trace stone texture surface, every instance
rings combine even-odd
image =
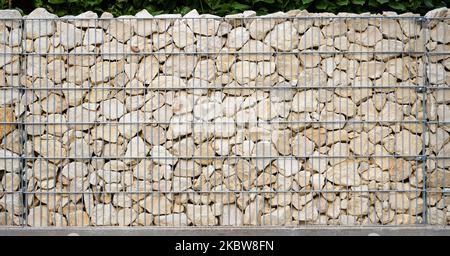
[[[43,9],[37,9],[23,19],[24,29],[16,20],[0,21],[0,157],[0,225],[59,226],[235,226],[324,224],[329,225],[396,225],[422,223],[424,210],[428,211],[428,224],[450,224],[450,199],[442,190],[450,188],[450,102],[450,54],[450,34],[448,20],[432,19],[427,28],[421,28],[415,20],[374,15],[372,19],[342,18],[332,14],[322,14],[326,19],[313,18],[305,11],[284,13],[280,12],[259,17],[252,11],[223,18],[191,11],[186,16],[167,14],[152,16],[146,11],[112,20],[95,20],[97,13],[87,12],[72,19],[50,20],[57,17]],[[428,12],[427,17],[450,17],[449,9]],[[0,11],[0,16],[20,18],[20,12]],[[424,94],[415,90],[429,81],[428,91]],[[429,190],[424,202],[423,185]],[[106,12],[102,17],[113,17]],[[424,163],[422,155],[429,156]]]

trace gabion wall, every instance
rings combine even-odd
[[[379,15],[363,14],[312,14],[302,11],[281,12],[259,17],[252,11],[224,17],[200,15],[194,10],[185,15],[161,15],[153,17],[146,11],[130,16],[114,18],[108,12],[98,16],[90,11],[75,17],[58,17],[40,8],[23,17],[16,11],[0,10],[0,225],[27,226],[188,226],[390,225],[431,224],[446,225],[450,223],[450,160],[450,105],[450,10],[443,8],[429,12],[425,17],[409,13],[400,15],[388,12]]]

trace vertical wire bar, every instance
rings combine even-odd
[[[88,203],[87,209],[90,217],[90,222],[92,222],[92,216],[95,220],[95,225],[97,225],[97,220],[98,218],[97,213],[97,209],[94,214],[93,211],[95,208],[95,194],[87,194],[86,197],[89,198]],[[84,96],[84,90],[86,90],[86,94],[90,96],[90,88],[92,84],[92,76],[87,81],[83,81],[83,76],[80,80],[82,81],[82,93]],[[85,50],[85,49],[89,50],[89,47],[91,44],[91,34],[87,32],[91,29],[89,25],[85,33],[84,37],[87,37],[87,46],[88,48],[80,48],[81,57]],[[99,48],[95,45],[94,50],[94,57],[97,61]],[[82,56],[80,59],[81,65],[83,68],[85,60]],[[97,186],[97,183],[100,179],[96,172],[95,178],[95,182]],[[97,70],[94,74],[95,83],[97,83],[98,75],[97,77]],[[78,220],[76,216],[76,209],[74,212],[76,221],[75,226],[79,225],[78,224]],[[97,33],[94,33],[94,42],[97,42]],[[95,90],[94,95],[95,99],[97,96],[97,90]],[[84,218],[82,218],[81,225],[84,226]],[[75,107],[74,115],[76,116],[77,107]],[[89,192],[97,192],[96,190],[90,189]],[[99,194],[97,194],[97,198],[100,198],[102,196]],[[77,80],[76,77],[77,75],[75,71],[74,77],[75,75],[75,81]],[[76,95],[77,91],[75,90],[72,92]],[[75,58],[73,59],[77,60],[75,52],[74,54]],[[76,194],[73,200],[76,201]],[[83,84],[87,84],[85,89]],[[96,25],[94,29],[98,29]],[[74,64],[76,66],[76,60]],[[95,135],[97,137],[97,131]],[[82,106],[82,102],[80,105]],[[103,34],[102,39],[103,41]],[[67,92],[70,93],[71,91]],[[88,61],[89,64],[89,58]],[[83,109],[80,110],[83,111]],[[83,118],[80,119],[83,120]],[[69,209],[70,212],[70,206]]]
[[[419,21],[422,29],[423,35],[423,48],[425,52],[422,56],[423,60],[423,80],[422,80],[424,88],[422,95],[422,107],[423,111],[422,126],[423,127],[422,136],[423,143],[422,150],[424,158],[422,161],[422,180],[423,185],[422,191],[423,201],[422,224],[428,224],[428,212],[427,205],[428,207],[427,199],[428,201],[427,180],[427,168],[426,147],[425,143],[427,138],[429,124],[427,114],[427,96],[428,88],[430,87],[428,75],[429,51],[427,47],[427,42],[426,42],[428,34],[430,28],[428,20],[426,17],[422,17],[417,21]]]
[[[396,195],[395,197],[396,201],[400,198],[401,202],[398,202],[400,203],[395,202],[396,206],[400,204],[400,208],[404,208],[404,200],[403,193],[399,193],[397,187]],[[404,64],[405,62],[405,58],[404,54],[399,55],[401,59],[400,66],[400,71],[403,71]],[[405,113],[403,113],[402,118],[402,120],[397,120],[400,122],[395,124],[398,128],[403,130],[402,124],[405,116]],[[400,215],[401,219],[399,221],[399,213],[397,213],[396,216],[396,223],[398,226],[398,222],[403,223],[404,215]],[[397,169],[396,175],[398,175],[398,173],[402,173],[403,176],[405,165],[401,165],[399,169],[398,171]],[[401,95],[402,97],[404,92],[399,87],[402,87],[399,85],[395,85],[398,87],[394,90],[401,90]],[[401,148],[405,148],[405,143],[406,144],[409,144],[403,140],[402,140],[401,144]],[[408,134],[408,142],[412,143],[411,142],[411,134],[412,133]],[[402,44],[404,40],[404,36],[402,32],[401,40]],[[405,183],[401,181],[396,183],[402,185]],[[394,33],[397,33],[397,27],[394,28]],[[390,46],[388,43],[388,51],[390,50]],[[396,72],[398,67],[397,68],[398,63],[396,63]],[[404,107],[405,106],[401,105],[403,111]],[[410,147],[412,145],[406,145],[406,146]],[[396,104],[399,105],[397,101],[396,99]],[[398,109],[396,109],[397,113]],[[388,29],[391,30],[391,28]],[[403,190],[403,185],[402,188]]]
[[[165,199],[164,195],[159,191],[157,192],[158,198],[158,216],[162,215],[161,214],[161,201],[163,197]],[[158,51],[161,51],[162,46],[161,45],[161,41],[159,37],[158,38]],[[160,182],[160,178],[161,166],[158,166],[158,182]],[[158,88],[161,83],[160,84],[160,79],[159,72],[157,76],[158,82]],[[166,30],[167,26],[167,19],[164,19],[164,27]],[[156,92],[158,95],[158,106],[160,101],[159,91],[159,87],[158,90]],[[164,163],[166,167],[167,164],[167,157],[165,154]],[[167,200],[164,200],[164,208],[167,208]],[[165,44],[164,41],[163,44]]]
[[[195,27],[195,22],[199,26],[199,30],[202,31],[203,21],[205,21],[206,26],[208,21],[207,18],[205,20],[192,18],[193,22],[193,27]],[[192,221],[194,226],[199,226],[197,225],[199,224],[195,223],[196,217],[197,214],[195,205],[194,204],[192,207]],[[193,118],[192,120],[192,125],[191,123],[192,129],[192,134],[194,142],[194,149],[195,147],[195,136],[197,136],[197,134],[195,131],[195,122]],[[202,69],[200,65],[201,61],[201,59],[197,62],[196,67],[199,67],[199,76],[201,79],[202,75]],[[193,204],[197,203],[195,199],[196,195],[196,193],[194,189],[191,193]],[[196,94],[192,93],[192,106],[195,106],[195,95]],[[201,131],[203,128],[203,123],[198,131],[199,135],[198,135],[201,139]],[[196,166],[194,158],[192,161],[193,165],[193,171],[195,174],[195,168]],[[206,39],[206,45],[208,45],[208,41]],[[194,77],[195,75],[195,69],[194,71]],[[180,122],[182,121],[180,118]],[[195,153],[195,149],[194,151],[194,155]],[[201,226],[201,222],[200,220],[200,224]],[[201,168],[201,166],[198,167]]]
[[[52,39],[52,43],[50,43],[50,39],[45,40],[46,46],[46,53],[50,51],[50,45],[52,49],[52,56],[51,54],[52,59],[51,59],[53,67],[53,71],[55,66],[54,61],[56,59],[55,52],[55,38],[53,35]],[[55,197],[58,195],[54,192],[56,191],[51,191],[51,193],[47,194],[47,205],[48,205],[51,199],[53,199],[53,205],[55,212],[56,210],[56,202]],[[48,179],[49,175],[49,167],[47,164],[46,171],[46,176]],[[50,222],[52,218],[51,217],[52,212],[49,212],[48,215],[49,220],[48,221]],[[47,61],[46,66],[47,64],[46,75],[47,76],[49,75],[47,70],[49,65],[49,61]],[[54,109],[56,109],[56,99],[52,104]],[[51,21],[55,26],[55,31],[56,29],[56,21]],[[47,103],[47,107],[48,109],[50,103],[48,100]],[[47,117],[46,120],[49,121],[48,119],[49,113],[47,113]],[[49,127],[47,124],[47,134],[48,132]],[[54,182],[56,186],[56,177],[54,177],[55,178]],[[55,152],[56,150],[60,150],[55,148]],[[48,212],[51,209],[47,209]],[[48,225],[51,225],[51,223],[48,223]],[[50,197],[52,194],[53,198]],[[54,91],[55,95],[56,97],[56,91],[55,93]],[[54,225],[57,223],[52,223]],[[48,190],[48,186],[47,184],[47,188]],[[50,190],[47,191],[50,192]]]
[[[448,176],[447,177],[445,170],[443,173],[443,179],[442,183],[443,191],[442,198],[441,200],[445,203],[446,200],[445,200],[448,195],[448,189],[446,185],[446,179]],[[449,31],[447,30],[449,29],[445,29],[443,34],[443,38],[447,38]],[[443,224],[444,226],[448,223],[447,222],[448,217],[447,217]],[[445,112],[449,112],[445,110],[447,109],[445,107],[443,111],[444,112],[443,114],[445,117]],[[445,21],[445,19],[441,18],[441,22],[444,23]],[[449,213],[448,209],[447,211],[447,215]],[[448,51],[446,55],[448,56]],[[443,71],[446,72],[447,74],[447,71]],[[449,24],[448,21],[447,24]],[[448,26],[446,27],[448,28]],[[445,167],[445,164],[444,165]]]
[[[415,207],[414,218],[414,224],[418,224],[419,214],[417,213],[418,205],[418,200],[419,196],[418,191],[419,182],[418,175],[420,165],[419,161],[416,161],[416,166],[415,175],[416,183],[415,185],[410,183],[409,181],[410,185],[414,186],[415,188],[414,207]],[[421,110],[416,104],[416,111],[415,115],[417,120],[420,114],[422,114],[422,121],[424,118],[424,112],[426,112],[426,108],[425,110],[423,103],[424,105],[423,99],[422,99],[418,99],[421,100]],[[412,38],[410,37],[408,42],[411,46],[411,40],[414,40],[413,48],[415,52],[416,50],[417,52],[417,39],[418,37],[416,32]],[[414,19],[410,19],[408,22],[408,30],[410,31],[412,30],[411,25],[415,26],[417,21],[419,20]],[[415,63],[419,63],[417,56],[417,55],[410,54],[410,56],[413,56],[415,60]],[[415,75],[420,79],[420,75],[419,72]],[[420,135],[424,136],[423,134],[425,131],[422,126],[422,134]],[[416,124],[417,129],[420,124]],[[410,207],[412,207],[411,202],[409,206]],[[421,153],[426,154],[426,151]],[[419,85],[417,86],[420,86],[420,81],[419,79]],[[423,158],[422,161],[424,160]],[[426,160],[425,163],[427,162]],[[418,97],[419,98],[419,94]]]
[[[178,29],[178,41],[182,42],[181,41],[181,29],[182,25],[185,29],[187,34],[188,33],[190,29],[188,25],[188,21],[183,17],[178,20],[179,24]],[[175,194],[174,195],[174,201],[176,202],[175,197],[176,199],[177,195],[180,201],[182,200],[181,185],[181,180],[179,177],[178,182],[179,193]],[[181,56],[179,56],[178,59],[178,70],[174,70],[173,73],[178,74],[181,76]],[[183,215],[179,214],[181,215],[175,215],[178,216],[178,226],[182,226],[182,221],[181,216]],[[188,38],[186,35],[184,38],[184,42],[185,48],[184,46],[185,49],[188,44]],[[188,61],[185,61],[184,66],[185,70],[189,69],[188,68]],[[174,95],[174,92],[166,92],[166,95],[170,94]],[[179,144],[178,152],[181,152],[181,144]],[[172,226],[176,226],[175,219],[172,224]],[[172,176],[172,183],[174,179],[173,173]],[[186,145],[186,153],[188,152],[187,149],[187,142]],[[179,164],[180,159],[177,159]],[[171,168],[176,168],[173,166],[171,166]],[[189,56],[185,59],[188,60]],[[188,76],[187,74],[184,76]],[[190,177],[187,178],[190,179]],[[175,189],[174,192],[176,192]],[[173,189],[173,184],[172,187]]]
[[[164,168],[159,165],[158,166],[158,194],[158,215],[161,215],[161,199],[163,198],[165,199],[166,195],[163,194],[159,191],[161,191],[160,187],[161,179],[161,173],[167,165],[167,155],[164,155]],[[159,83],[160,77],[158,73],[158,87],[156,91],[158,106],[159,108],[160,104],[160,96],[161,94],[159,88],[161,84]],[[168,200],[164,200],[164,209],[168,208],[167,202],[167,201]],[[165,18],[164,23],[164,28],[168,27],[166,23],[167,21]],[[161,45],[158,46],[158,51],[162,50],[161,49]],[[164,47],[163,51],[167,51],[169,49],[165,48]],[[169,20],[169,25],[170,27],[171,20]],[[160,109],[158,109],[158,114],[159,116]],[[173,76],[172,79],[172,87],[173,85]],[[158,44],[160,44],[160,40],[158,40]],[[164,45],[167,43],[164,41],[163,44]],[[165,40],[166,40],[165,36],[163,40]],[[167,87],[167,84],[163,85]],[[168,91],[162,91],[165,93]],[[160,35],[159,33],[158,36]]]
[[[27,99],[25,87],[23,82],[24,78],[24,72],[26,75],[26,70],[23,70],[28,60],[26,52],[26,31],[25,20],[21,17],[19,28],[20,28],[19,43],[20,50],[19,67],[19,89],[21,97],[19,101],[19,108],[22,113],[19,118],[19,132],[21,148],[20,155],[20,169],[19,173],[21,178],[21,188],[19,191],[22,205],[21,220],[20,226],[24,228],[27,224],[28,217],[27,204],[27,197],[25,193],[27,189],[27,163],[25,157],[27,153],[26,152],[27,138],[26,127],[24,123],[26,119],[26,113]]]
[[[147,182],[147,158],[138,161],[137,170],[139,177],[141,172],[140,168],[143,168],[144,174],[144,193],[142,193],[144,196],[144,203],[145,201],[145,193],[147,190],[146,186]],[[136,24],[136,30],[142,29],[144,33],[144,37],[143,35],[144,41],[143,50],[146,51],[147,38],[146,27],[147,20],[142,21],[144,22],[140,22],[137,19]],[[147,97],[147,90],[145,89],[142,91],[144,92],[143,101],[143,106],[145,106],[145,102]],[[145,141],[147,138],[147,130],[145,126],[143,129],[143,135]],[[147,217],[146,210],[144,210],[144,226],[148,225],[147,224]],[[130,57],[130,61],[133,65],[134,59],[131,55]],[[137,212],[137,216],[138,222],[139,224],[139,218],[140,214],[141,213]],[[144,161],[144,165],[143,167],[140,165],[140,161]],[[133,74],[133,71],[131,70],[132,66],[131,64],[130,67],[130,74]],[[129,196],[126,193],[123,200],[124,202],[124,207],[125,205],[125,196]],[[133,81],[134,77],[129,77],[130,81],[129,82]],[[137,195],[140,200],[141,197],[141,193]],[[154,22],[151,22],[150,30],[152,31],[152,23]],[[139,96],[138,99],[138,104],[136,105],[140,106],[139,101]],[[151,140],[153,139],[153,135],[151,132]],[[139,44],[139,37],[137,37],[137,41]],[[133,209],[133,205],[131,205],[131,209]],[[132,101],[130,104],[133,105]],[[147,152],[147,150],[143,151]],[[145,58],[146,56],[142,57]],[[159,142],[159,137],[158,140]]]
[[[294,218],[293,214],[293,208],[290,202],[287,206],[286,203],[288,201],[287,197],[290,197],[291,192],[288,193],[287,191],[292,189],[286,185],[288,179],[294,180],[292,173],[288,176],[281,175],[279,170],[280,166],[279,167],[277,163],[278,172],[277,176],[277,190],[283,191],[283,198],[281,199],[283,203],[283,207],[289,206],[290,208],[289,225],[293,225],[295,223],[291,220]],[[281,95],[281,99],[280,99],[275,102],[277,107],[282,108],[283,114],[282,118],[289,118],[285,114],[287,107],[287,102],[285,101],[287,98],[287,94],[292,90],[285,88],[280,92],[276,95]],[[291,39],[289,47],[293,52],[298,49],[299,38],[299,34],[294,25],[294,20],[292,20],[290,24],[292,30],[296,32],[294,38],[298,38],[294,45]],[[271,68],[271,60],[269,57],[269,63],[268,71],[264,70],[266,69],[264,64],[268,62],[263,62],[262,69],[263,82],[267,71],[269,79],[270,79],[272,75]],[[298,159],[292,156],[289,167],[292,171],[294,167],[294,161],[298,163],[299,161]],[[282,127],[277,127],[277,134],[280,134],[279,128],[283,129],[282,136],[286,134],[286,130]],[[271,106],[272,104],[272,94],[273,90],[269,90],[269,100]],[[271,131],[271,147],[275,145],[274,137]],[[294,75],[294,68],[292,64],[289,71],[291,75]],[[284,159],[280,161],[286,166],[286,160]],[[299,171],[300,167],[294,171],[296,175]],[[298,59],[298,54],[291,56]],[[278,184],[280,177],[280,176],[282,180],[281,184]],[[279,154],[278,150],[279,149],[275,148],[278,155]],[[274,161],[277,161],[281,158],[278,158]],[[278,81],[276,85],[280,85]],[[280,118],[278,113],[278,118]],[[290,198],[289,202],[292,200]],[[300,166],[299,164],[296,166]],[[282,187],[280,186],[282,183]]]
[[[405,61],[408,60],[406,55],[402,53],[400,55],[402,59],[400,70],[403,72],[404,66]],[[396,125],[403,131],[404,127],[403,123],[405,116],[405,112],[402,117],[402,120],[398,120],[401,121]],[[400,197],[402,202],[401,203],[401,208],[404,209],[405,207],[405,198],[402,196],[406,194],[397,192],[401,195]],[[405,171],[405,165],[401,165],[401,170],[399,170],[399,172],[401,171],[401,175],[403,178]],[[403,47],[405,39],[404,32],[400,31],[402,35],[401,36],[401,41]],[[400,90],[401,98],[404,98],[404,94],[405,94],[404,90],[401,89],[403,88],[396,88],[396,90]],[[404,180],[403,180],[399,182],[401,186],[401,190],[405,188],[405,184]],[[403,224],[405,220],[405,214],[402,214],[401,217],[400,222]],[[403,109],[408,106],[402,102],[400,102]],[[413,165],[418,162],[414,162],[417,160],[417,155],[413,161],[407,161],[409,162],[413,162]],[[399,33],[398,32],[398,28],[396,26],[394,29],[395,34]],[[409,142],[411,142],[411,137],[412,131],[409,137]],[[403,140],[402,142],[402,149],[405,143],[406,144]],[[397,104],[398,104],[398,100],[396,99]],[[390,44],[388,48],[391,48]],[[409,147],[412,145],[406,145]],[[407,110],[411,111],[411,109]],[[411,113],[407,114],[411,115]],[[409,200],[409,198],[406,199]],[[396,50],[395,48],[394,51]]]
[[[44,147],[46,148],[46,152],[50,152],[49,147],[49,143],[53,143],[54,145],[55,140],[51,141],[48,137],[44,146],[41,139],[39,145],[40,148]],[[40,197],[38,205],[39,209],[39,216],[42,216],[42,197],[47,197],[47,202],[48,200],[48,194],[44,195],[41,194],[41,199]],[[42,24],[43,22],[45,26],[45,30],[47,30],[47,25],[45,20],[39,19],[38,34],[41,35],[42,29]],[[40,168],[39,173],[39,188],[41,192],[42,190],[42,172],[44,168]],[[38,54],[39,58],[42,58],[41,52],[42,42],[40,39],[38,42]],[[42,62],[40,61],[38,67],[39,65],[38,74],[39,72],[38,77],[43,77],[42,74]],[[39,97],[39,104],[42,108],[43,103],[43,99]],[[43,218],[42,217],[38,219],[39,223],[39,226],[43,226],[42,222]],[[54,148],[50,154],[54,156],[55,156],[55,150]],[[48,87],[48,80],[45,80],[45,87],[49,88]],[[45,56],[46,64],[48,61],[48,56]],[[46,130],[41,125],[40,129],[45,130],[40,132],[43,132]],[[49,97],[48,91],[46,88],[46,96]],[[40,115],[39,122],[43,121]],[[35,43],[37,39],[33,39]],[[33,216],[34,219],[37,216]],[[36,52],[36,49],[33,50]],[[35,206],[34,211],[36,208]]]

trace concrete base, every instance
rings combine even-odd
[[[58,228],[52,227],[42,228],[20,227],[0,227],[0,236],[46,236],[50,235],[63,236],[113,236],[117,235],[124,236],[319,236],[323,235],[336,236],[395,236],[399,235],[404,236],[424,236],[431,235],[450,236],[450,227],[436,226],[413,226],[391,227],[366,227],[340,227],[318,226],[310,227],[276,227],[272,228],[268,227],[237,227],[233,228],[227,227],[202,228],[190,227],[177,228],[157,227],[86,227],[82,228],[76,227],[64,227]]]

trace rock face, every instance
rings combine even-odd
[[[422,223],[426,217],[429,224],[450,224],[450,202],[442,191],[450,187],[450,54],[450,35],[450,25],[446,19],[430,19],[425,28],[414,18],[407,18],[391,13],[361,19],[325,14],[315,18],[305,11],[280,12],[259,17],[251,11],[222,18],[192,11],[184,16],[168,14],[153,16],[146,11],[114,20],[108,12],[100,17],[93,11],[61,19],[39,7],[21,20],[20,13],[10,10],[0,11],[0,17],[9,18],[0,22],[0,210],[0,225],[59,226],[258,226],[265,225],[286,226],[310,224],[339,225],[394,225]],[[427,13],[428,18],[450,18],[450,11],[445,8]],[[434,192],[423,193],[424,185]],[[417,90],[426,85],[428,90]]]

